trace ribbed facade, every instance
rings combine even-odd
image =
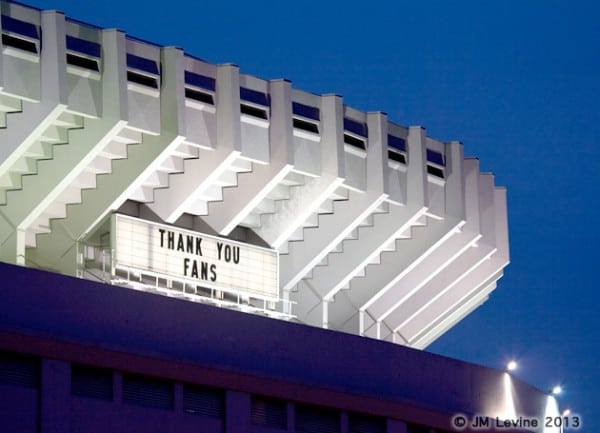
[[[90,279],[127,285],[112,267],[110,216],[116,213],[269,248],[278,252],[278,297],[269,300],[229,292],[160,275],[136,275],[137,288],[194,294],[215,304],[289,318],[308,324],[422,348],[487,299],[509,260],[505,190],[494,185],[493,175],[480,172],[478,160],[465,158],[460,142],[442,142],[428,136],[423,128],[401,126],[380,112],[365,113],[346,105],[341,96],[313,94],[297,89],[287,80],[266,80],[240,73],[237,66],[209,64],[178,49],[141,41],[119,31],[102,29],[71,20],[58,13],[2,2],[0,74],[0,255],[2,261]]]

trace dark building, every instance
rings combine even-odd
[[[556,414],[556,400],[504,372],[385,342],[138,291],[0,263],[2,282],[0,293],[0,399],[0,421],[3,432],[247,432],[362,433],[453,432],[452,417],[462,413],[470,420],[476,415],[488,416],[492,422],[517,415],[541,419],[544,414]]]

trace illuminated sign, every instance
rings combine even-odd
[[[113,215],[113,244],[114,263],[115,267],[137,270],[217,289],[261,298],[278,299],[278,255],[277,251],[161,224],[146,221],[122,215]]]

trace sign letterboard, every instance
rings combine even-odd
[[[209,235],[117,214],[113,216],[113,245],[115,266],[144,271],[205,286],[267,299],[278,299],[278,251],[259,247]]]

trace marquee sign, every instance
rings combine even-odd
[[[113,218],[112,235],[113,257],[114,266],[148,272],[168,278],[182,280],[204,286],[249,295],[255,297],[275,300],[279,298],[278,287],[278,251],[272,250],[170,226],[116,214]]]

